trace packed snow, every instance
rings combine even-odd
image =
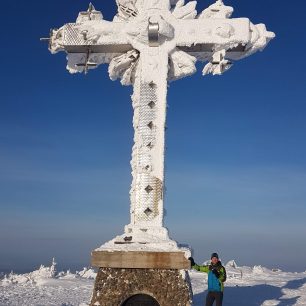
[[[0,272],[0,305],[27,306],[70,306],[74,305],[83,306],[89,305],[94,283],[96,272],[90,268],[86,268],[73,274],[69,271],[56,272],[56,262],[53,260],[51,267],[40,266],[38,270],[25,274],[16,274],[12,272],[6,275]],[[259,265],[254,267],[238,266],[233,259],[225,265],[227,270],[228,277],[225,288],[225,295],[224,306],[261,306],[276,305],[280,306],[299,305],[306,305],[306,272],[298,273],[284,272],[278,269],[271,270]],[[193,302],[194,306],[202,306],[206,295],[207,285],[207,275],[193,270],[189,271],[191,279],[194,297]]]
[[[125,242],[126,234],[118,236],[111,240],[105,243],[94,251],[105,251],[109,252],[120,251],[131,252],[131,251],[154,252],[183,252],[185,257],[188,258],[191,256],[191,250],[190,246],[186,245],[182,245],[171,239],[168,235],[168,230],[163,227],[156,227],[151,231],[165,231],[165,234],[160,234],[155,236],[149,235],[141,230],[135,231],[135,227],[133,234],[133,239],[137,241],[130,243]],[[164,239],[161,239],[162,235]]]

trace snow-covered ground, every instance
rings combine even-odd
[[[84,270],[76,273],[64,272],[57,272],[55,262],[49,267],[41,266],[38,270],[27,274],[20,275],[12,273],[8,275],[0,275],[1,279],[0,284],[0,305],[28,306],[32,305],[39,306],[51,305],[62,306],[68,306],[75,305],[84,306],[88,305],[91,295],[93,289],[95,274],[94,270],[84,268]],[[230,261],[226,265],[228,276],[225,289],[225,297],[224,306],[247,306],[260,305],[264,306],[271,305],[285,306],[296,305],[302,305],[306,306],[306,272],[300,273],[295,273],[283,272],[279,270],[270,270],[261,266],[249,267],[239,267],[234,261]],[[206,274],[195,271],[190,271],[191,278],[194,297],[194,306],[202,306],[206,295],[207,283],[207,278]]]

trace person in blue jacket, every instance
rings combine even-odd
[[[208,273],[208,292],[206,298],[206,306],[212,306],[215,300],[217,306],[222,306],[223,298],[224,283],[226,280],[226,269],[223,267],[221,262],[217,253],[213,253],[211,256],[211,261],[210,265],[197,265],[192,257],[189,258],[192,268],[198,271]]]

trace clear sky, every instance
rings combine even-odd
[[[231,70],[222,76],[201,77],[202,64],[198,64],[198,74],[170,84],[168,98],[169,103],[166,162],[166,225],[174,239],[193,246],[196,261],[201,262],[207,259],[213,251],[219,252],[223,261],[234,259],[241,265],[259,264],[294,271],[306,271],[306,142],[306,80],[305,1],[245,0],[241,1],[228,0],[224,2],[235,7],[234,17],[248,17],[255,23],[264,22],[277,36],[264,51],[236,63]],[[122,232],[125,224],[129,223],[130,158],[133,135],[132,122],[131,87],[122,87],[119,81],[109,81],[106,64],[86,75],[70,75],[65,69],[66,64],[65,53],[51,55],[38,38],[48,36],[49,28],[62,26],[65,22],[74,22],[79,11],[87,8],[88,2],[79,0],[30,1],[6,1],[2,3],[1,30],[0,154],[0,271],[14,270],[21,271],[30,270],[42,263],[47,265],[54,256],[62,267],[78,268],[89,264],[91,250]],[[95,0],[94,5],[103,12],[105,19],[111,20],[116,10],[115,0]],[[199,0],[198,11],[202,10],[214,1]]]

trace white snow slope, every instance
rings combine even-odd
[[[41,266],[37,271],[20,275],[12,273],[1,278],[0,283],[0,305],[29,306],[45,306],[49,305],[60,306],[70,306],[74,305],[85,306],[89,304],[90,299],[94,284],[95,272],[91,269],[84,268],[82,272],[70,273],[69,271],[57,273],[55,261],[50,267]],[[251,306],[260,305],[264,306],[271,305],[285,306],[296,305],[302,305],[306,306],[306,272],[300,273],[291,273],[278,270],[270,270],[261,266],[247,267],[239,267],[234,261],[230,261],[226,265],[228,276],[226,283],[225,292],[224,306]],[[193,306],[202,306],[206,295],[207,285],[207,275],[196,271],[190,271],[192,286],[194,295]]]

